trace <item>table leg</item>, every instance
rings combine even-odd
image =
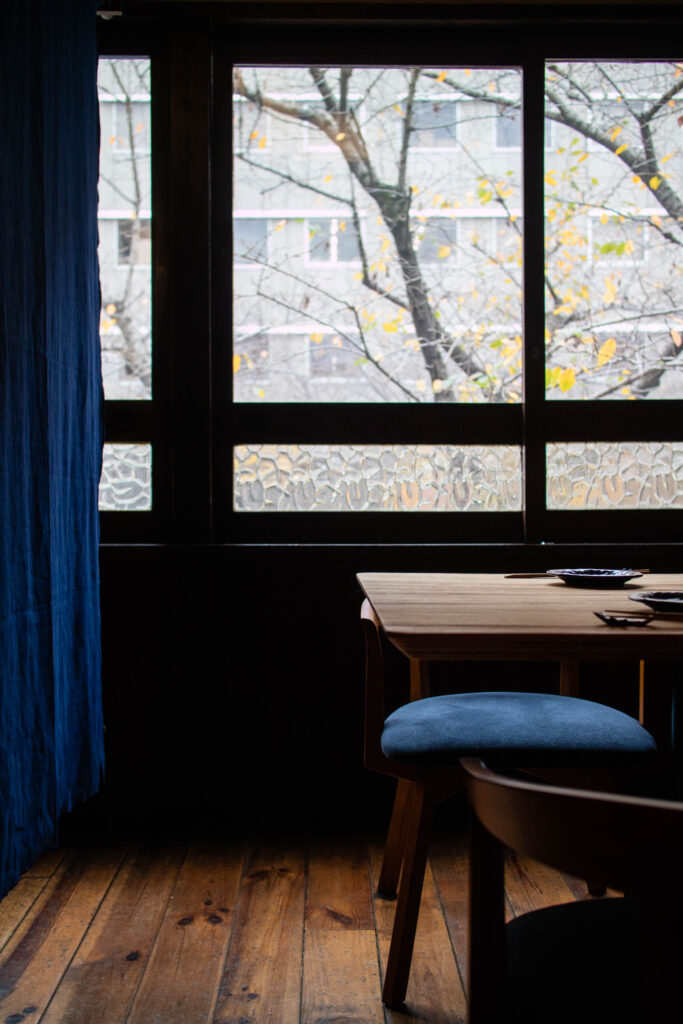
[[[410,658],[410,697],[411,701],[425,698],[430,696],[429,669],[429,662],[423,660]]]
[[[577,697],[579,692],[579,662],[573,659],[562,659],[560,665],[560,695],[569,696]]]

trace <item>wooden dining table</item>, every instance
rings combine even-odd
[[[524,576],[488,573],[436,572],[360,572],[356,579],[376,612],[387,639],[411,661],[411,699],[428,694],[428,665],[430,661],[533,660],[559,662],[559,693],[578,695],[579,663],[593,661],[635,661],[640,664],[641,720],[647,664],[661,660],[672,662],[683,659],[683,613],[658,613],[644,626],[610,626],[593,614],[599,611],[648,612],[648,607],[629,598],[645,591],[683,591],[683,574],[646,573],[621,586],[608,589],[580,588],[543,573]]]

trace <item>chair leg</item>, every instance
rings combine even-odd
[[[404,855],[405,839],[406,811],[413,783],[409,780],[399,779],[397,784],[392,813],[389,826],[377,888],[378,895],[387,898],[395,898],[397,891]]]
[[[427,858],[431,826],[437,801],[424,784],[414,783],[410,788],[408,808],[405,816],[406,822],[404,860],[383,990],[383,1002],[391,1008],[398,1008],[405,1000]]]

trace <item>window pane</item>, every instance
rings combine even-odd
[[[148,59],[103,59],[99,61],[98,81],[101,139],[99,194],[99,251],[102,306],[100,329],[105,397],[109,399],[151,399],[151,283],[151,143],[150,120],[150,63]]]
[[[99,511],[149,511],[152,507],[152,447],[148,444],[104,444],[103,467],[99,490]]]
[[[547,505],[550,510],[571,509],[638,509],[683,507],[683,443],[654,443],[623,442],[618,444],[608,443],[570,443],[549,445],[547,449]]]
[[[521,397],[521,148],[497,146],[496,126],[501,105],[520,110],[522,73],[517,69],[351,67],[318,69],[272,66],[235,68],[233,79],[234,397],[236,401],[299,402],[518,402]],[[311,355],[311,338],[338,337],[347,353],[342,372],[320,374],[321,357]],[[243,358],[242,339],[258,335],[269,340],[268,374],[256,382],[258,361]],[[501,256],[500,236],[513,235]]]
[[[518,511],[521,507],[521,452],[519,448],[500,446],[446,446],[262,445],[239,445],[234,451],[234,506],[236,511]]]
[[[546,271],[546,388],[550,399],[594,399],[683,398],[683,277],[683,156],[680,147],[682,105],[679,64],[671,62],[565,62],[546,65],[546,114],[555,126],[553,146],[545,161]]]

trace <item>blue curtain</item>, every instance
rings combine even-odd
[[[102,392],[98,332],[99,304],[97,241],[98,113],[96,86],[96,0],[3,0],[0,21],[0,580],[0,896],[54,839],[59,815],[97,790],[104,765],[101,697],[97,494],[102,452]]]

